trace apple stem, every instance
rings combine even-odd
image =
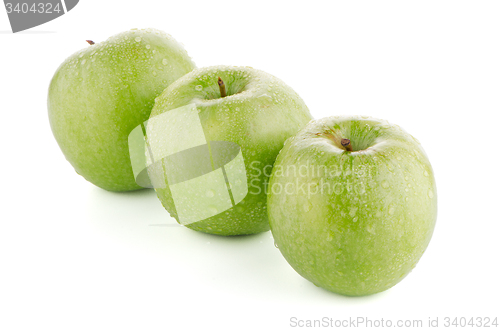
[[[87,43],[91,45],[94,45],[96,43],[91,40],[86,40]]]
[[[351,152],[353,151],[352,147],[351,142],[349,139],[342,138],[344,139],[341,139],[341,144],[345,149],[347,151]]]
[[[221,98],[227,97],[226,96],[226,92],[225,85],[223,81],[219,76],[218,78],[218,83],[220,91]]]

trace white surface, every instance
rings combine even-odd
[[[6,13],[0,6],[0,95],[3,187],[0,230],[0,330],[179,330],[184,329],[277,330],[290,328],[290,318],[308,319],[365,317],[388,320],[421,319],[426,327],[429,317],[438,318],[442,328],[446,317],[499,317],[499,217],[498,206],[499,168],[498,137],[500,70],[499,17],[500,5],[497,1],[323,1],[293,2],[253,1],[244,4],[236,1],[110,1],[84,0],[65,16],[22,33],[11,35]],[[224,238],[202,234],[175,225],[151,190],[119,194],[100,190],[77,175],[60,151],[50,131],[46,106],[48,84],[55,70],[67,56],[86,46],[85,39],[98,41],[132,27],[153,27],[167,31],[184,45],[198,66],[222,64],[254,66],[280,77],[303,97],[315,118],[341,114],[362,114],[386,119],[403,127],[422,142],[434,168],[438,186],[439,214],[434,236],[428,249],[414,271],[398,285],[384,293],[362,298],[347,298],[319,289],[295,273],[274,246],[270,232],[242,238]]]

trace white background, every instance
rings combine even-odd
[[[429,317],[437,318],[443,327],[445,317],[499,317],[499,182],[498,124],[500,108],[500,3],[496,1],[252,1],[114,1],[82,0],[71,12],[55,20],[22,33],[12,35],[4,8],[0,8],[0,84],[2,196],[0,214],[0,330],[179,330],[184,329],[273,330],[290,329],[290,318],[307,319],[365,317],[378,320],[423,319],[425,327]],[[408,277],[389,291],[368,297],[354,298],[339,296],[318,288],[296,274],[276,249],[270,232],[246,237],[227,238],[206,235],[175,225],[151,190],[115,194],[97,188],[76,174],[61,152],[50,131],[46,105],[48,83],[62,60],[86,45],[85,40],[101,41],[116,33],[133,28],[154,27],[166,31],[182,42],[199,67],[221,64],[246,65],[261,69],[281,78],[302,96],[315,118],[344,114],[371,115],[398,124],[420,140],[434,167],[438,188],[439,214],[434,236],[419,264]]]

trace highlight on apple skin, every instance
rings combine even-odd
[[[90,45],[67,58],[58,68],[51,81],[48,94],[48,113],[53,134],[66,158],[80,175],[93,184],[109,191],[129,191],[143,188],[135,183],[129,156],[128,137],[131,130],[148,119],[156,97],[169,85],[180,77],[194,69],[195,65],[181,44],[174,40],[170,35],[155,29],[135,29],[114,35],[104,42],[87,41]]]
[[[232,142],[241,148],[246,176],[244,183],[248,188],[248,192],[240,202],[223,211],[209,206],[214,212],[212,216],[185,225],[189,228],[202,232],[226,236],[252,234],[269,230],[266,202],[266,189],[271,168],[286,139],[295,134],[309,122],[312,118],[306,105],[296,92],[279,79],[265,72],[248,67],[216,66],[194,70],[173,83],[157,98],[147,127],[149,144],[154,144],[171,139],[161,132],[170,132],[178,126],[186,130],[192,129],[190,134],[181,138],[188,140],[199,134],[189,123],[180,120],[156,131],[152,126],[153,118],[191,104],[198,110],[202,134],[208,142]],[[148,170],[157,194],[163,205],[178,222],[183,224],[168,182],[168,175],[161,166],[156,173],[154,169]],[[218,195],[207,189],[207,196],[217,199]],[[193,191],[193,197],[198,193]],[[199,187],[194,191],[200,191]]]
[[[268,191],[268,208],[270,227],[276,243],[284,257],[298,273],[316,285],[336,293],[351,296],[367,295],[383,291],[397,284],[414,268],[429,244],[437,217],[437,201],[436,186],[431,165],[423,149],[418,141],[399,127],[382,120],[366,117],[345,117],[341,116],[312,121],[295,136],[287,140],[274,165]]]

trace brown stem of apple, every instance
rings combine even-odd
[[[344,139],[341,139],[341,144],[345,149],[347,151],[351,152],[353,151],[352,147],[351,142],[349,139],[342,138]]]
[[[91,45],[94,45],[96,43],[91,40],[87,40],[85,41]]]
[[[226,90],[225,85],[223,81],[219,76],[218,78],[218,83],[220,91],[221,98],[227,97],[226,96]]]

